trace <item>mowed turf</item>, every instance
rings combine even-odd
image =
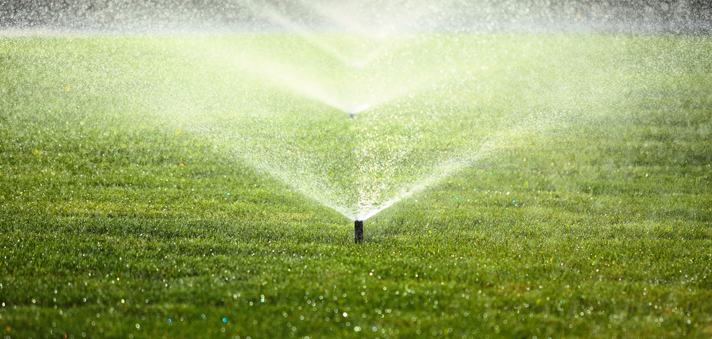
[[[0,37],[0,330],[3,338],[220,338],[437,337],[468,338],[647,337],[709,337],[712,333],[712,56],[712,41],[708,37],[576,35],[495,35],[430,36],[431,51],[439,56],[463,41],[481,57],[449,65],[490,71],[473,82],[451,87],[465,94],[457,99],[496,110],[561,112],[555,123],[543,122],[540,131],[499,147],[492,154],[425,190],[398,203],[365,222],[365,242],[354,245],[352,222],[248,163],[232,150],[240,141],[226,142],[205,131],[217,124],[206,112],[268,110],[285,112],[302,106],[329,111],[317,102],[255,76],[227,77],[222,67],[205,62],[203,53],[184,46],[216,46],[207,36],[146,36]],[[282,36],[248,35],[224,38],[238,46],[279,42]],[[440,92],[436,95],[421,94],[413,105],[451,100]],[[305,144],[319,144],[319,136],[307,134]],[[515,50],[530,55],[512,59]],[[217,82],[221,91],[204,89]],[[477,82],[490,86],[475,91]]]

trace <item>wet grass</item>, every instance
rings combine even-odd
[[[1,38],[0,95],[0,329],[4,338],[95,338],[214,337],[218,338],[425,337],[511,338],[582,337],[709,337],[712,333],[712,126],[712,70],[708,52],[712,45],[705,37],[577,37],[597,46],[627,46],[614,66],[603,49],[591,48],[585,58],[614,78],[604,88],[589,68],[572,75],[584,99],[578,108],[569,102],[561,109],[585,111],[548,129],[546,133],[512,145],[366,221],[364,244],[354,245],[351,222],[245,163],[202,133],[178,130],[167,109],[210,107],[210,97],[180,96],[190,86],[156,89],[174,82],[128,62],[136,50],[160,50],[162,39],[128,41],[117,37],[68,43],[60,38]],[[100,86],[107,78],[90,78],[89,64],[76,61],[111,52],[120,54],[102,67],[111,70],[111,86]],[[315,105],[277,90],[262,92],[244,86],[246,99],[255,98],[277,111],[284,96],[302,105]],[[539,52],[561,63],[581,55],[562,48],[570,36],[536,37],[554,43]],[[535,103],[533,94],[521,100],[522,110]],[[499,107],[497,94],[489,93],[488,107]],[[156,51],[154,57],[138,55],[146,64],[164,56]],[[512,91],[523,91],[537,83],[526,81]],[[505,66],[489,82],[504,74],[518,74]],[[513,36],[515,42],[535,38]]]

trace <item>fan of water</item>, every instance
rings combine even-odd
[[[515,72],[535,73],[542,70],[526,69],[527,63],[517,64],[518,56],[532,50],[531,41],[507,46],[518,50],[497,50],[497,36],[411,32],[408,28],[389,25],[386,29],[346,20],[350,26],[323,32],[308,30],[263,4],[257,12],[285,26],[288,33],[265,33],[253,35],[229,35],[194,38],[189,49],[184,49],[185,59],[198,59],[211,82],[199,85],[211,93],[222,93],[212,99],[228,105],[217,109],[193,109],[183,116],[187,126],[220,143],[252,166],[273,175],[304,194],[354,220],[365,220],[398,201],[422,190],[493,152],[496,148],[515,143],[529,133],[550,123],[561,112],[541,107],[544,100],[556,100],[560,109],[568,100],[558,87],[544,91],[517,93],[523,86],[538,85],[536,76],[523,78]],[[318,13],[326,14],[331,23],[350,16],[337,8],[310,7]],[[426,7],[400,12],[403,24],[415,21],[433,8]],[[503,69],[497,66],[498,61],[514,69]],[[200,79],[188,79],[193,85]]]
[[[78,80],[92,79],[115,98],[121,97],[140,112],[147,112],[184,130],[190,130],[212,141],[250,165],[277,178],[311,198],[353,220],[365,220],[398,201],[435,184],[454,173],[550,127],[554,121],[605,103],[599,98],[616,91],[597,59],[587,59],[599,40],[589,38],[594,47],[582,48],[572,35],[544,33],[509,34],[542,18],[565,16],[577,23],[581,15],[565,6],[552,10],[546,5],[529,6],[526,2],[513,2],[511,9],[478,2],[443,2],[436,5],[424,1],[338,2],[299,0],[274,3],[247,0],[223,4],[226,13],[213,13],[207,17],[185,17],[200,21],[236,14],[234,22],[252,22],[249,28],[236,31],[229,23],[204,31],[136,38],[108,35],[80,47],[92,46],[91,60],[82,57],[82,50],[60,49],[66,52],[53,70],[68,77],[88,69]],[[120,12],[92,7],[96,12],[88,26],[111,27]],[[508,25],[508,32],[482,34],[477,29]],[[146,79],[159,79],[160,88],[145,86]],[[159,3],[170,18],[171,2]],[[178,6],[178,13],[203,12]],[[37,16],[44,21],[59,20],[56,16]],[[22,18],[21,7],[12,18]],[[105,46],[99,40],[116,40]],[[575,81],[585,76],[586,84]],[[137,22],[124,22],[128,28]],[[610,60],[602,66],[616,64]]]

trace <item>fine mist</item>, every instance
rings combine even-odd
[[[166,1],[140,2],[63,2],[19,1],[0,5],[0,26],[7,35],[49,35],[93,40],[100,51],[107,39],[124,41],[123,55],[108,51],[87,62],[60,61],[64,66],[82,69],[101,86],[114,82],[115,75],[130,70],[147,88],[141,95],[126,96],[127,104],[141,108],[150,124],[167,124],[173,129],[189,131],[253,167],[270,174],[315,201],[353,219],[363,220],[502,150],[520,147],[531,137],[545,134],[560,122],[577,120],[604,105],[626,85],[600,72],[617,65],[616,48],[627,49],[624,36],[609,41],[598,36],[596,32],[675,33],[702,33],[709,30],[709,5],[693,1],[641,3],[629,0],[606,6],[593,2],[509,2],[505,5],[487,1],[447,1],[435,5],[421,1],[396,1],[379,3],[308,1],[278,2],[236,1],[204,5]],[[95,65],[125,65],[109,72]],[[609,49],[603,61],[596,52]],[[561,32],[576,32],[574,39]]]

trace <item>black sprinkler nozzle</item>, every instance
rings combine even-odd
[[[361,220],[355,220],[355,229],[354,227],[355,233],[355,243],[361,243],[363,240],[363,221]]]
[[[349,118],[352,119],[356,116],[355,115],[354,113],[349,113]]]

